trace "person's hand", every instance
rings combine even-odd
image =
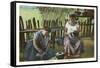
[[[37,51],[41,54],[44,52],[42,51],[44,50],[40,49]]]
[[[54,46],[51,44],[49,44],[49,48],[52,48]]]
[[[66,32],[63,34],[66,36],[68,36],[68,33]]]
[[[51,44],[52,44],[52,40],[49,40],[48,43]]]
[[[53,43],[52,40],[49,40],[48,43],[49,48],[52,48],[53,47]]]

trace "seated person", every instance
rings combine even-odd
[[[77,21],[76,20],[76,15],[74,14],[70,14],[69,18],[70,18],[68,22],[66,23],[65,27],[65,31],[64,44],[64,50],[65,54],[67,57],[70,56],[74,56],[79,57],[82,49],[83,49],[83,45],[81,45],[81,42],[79,36],[79,25]]]
[[[25,46],[24,58],[26,61],[30,61],[39,60],[47,60],[54,56],[55,54],[55,52],[49,47],[48,42],[48,37],[50,29],[46,27],[44,29],[37,32],[36,32],[34,37],[33,40],[31,40],[27,41],[26,48]]]

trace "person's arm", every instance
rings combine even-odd
[[[76,29],[77,27],[77,32],[79,33],[76,33],[76,37],[77,35],[79,38],[80,34],[80,27],[78,23]]]
[[[34,47],[39,53],[43,53],[43,49],[41,48],[39,43],[38,40],[35,39],[34,42]]]
[[[64,26],[64,31],[67,32],[67,28],[65,27]]]
[[[43,48],[42,50],[41,46],[38,36],[35,36],[33,40],[34,45],[33,43],[35,49],[40,53],[43,53]]]
[[[67,23],[66,22],[64,29],[64,34],[67,35],[67,31],[68,31],[67,27]]]
[[[77,26],[77,31],[80,32],[80,27],[78,23]]]

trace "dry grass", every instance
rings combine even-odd
[[[90,38],[83,38],[82,40],[84,44],[84,53],[81,54],[81,57],[84,58],[89,58],[94,56],[94,40],[93,40]]]

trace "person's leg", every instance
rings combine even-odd
[[[78,40],[75,45],[74,50],[75,48],[75,55],[74,53],[73,57],[80,57],[80,40]]]
[[[28,61],[30,56],[29,55],[31,54],[32,48],[31,50],[32,46],[30,41],[27,41],[25,48],[24,55],[24,60]]]
[[[78,40],[75,45],[75,50],[77,50],[80,46],[80,40]]]
[[[75,49],[70,43],[69,45],[70,53],[73,54],[75,54]]]
[[[43,60],[48,60],[55,56],[56,52],[51,48],[49,48],[46,53],[43,57]]]
[[[68,47],[69,41],[68,37],[65,37],[64,40],[64,52],[67,53],[68,51]]]
[[[31,40],[27,41],[27,42],[24,53],[24,60],[27,61],[33,61],[38,59],[39,58],[35,56],[36,54],[36,52],[33,46],[33,44],[32,40]]]
[[[72,55],[71,54],[71,53],[74,54],[75,52],[75,50],[72,46],[68,37],[65,37],[64,42],[64,46],[65,54],[68,56]]]

